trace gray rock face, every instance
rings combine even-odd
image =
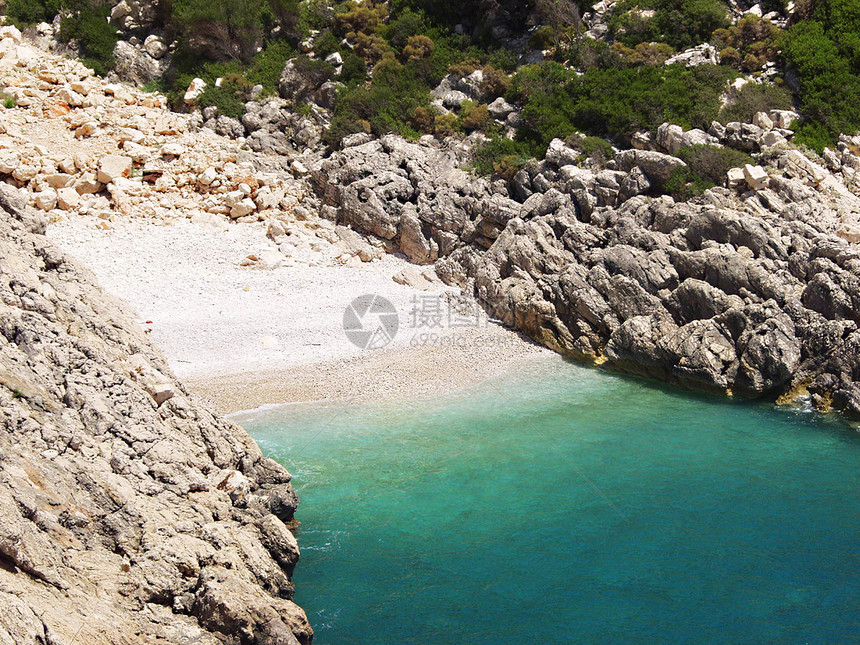
[[[157,51],[154,45],[148,49],[136,47],[121,39],[117,44],[114,51],[115,62],[114,71],[120,79],[129,83],[140,86],[144,85],[161,77],[164,73],[170,61],[169,56],[165,56],[165,52],[158,50],[159,56],[154,58],[148,50]]]
[[[290,530],[297,501],[285,468],[265,457],[241,427],[217,417],[193,400],[171,374],[164,359],[119,304],[101,291],[88,272],[58,251],[43,237],[44,222],[22,205],[14,188],[0,188],[0,501],[0,638],[3,642],[178,643],[310,643],[313,635],[302,610],[291,601],[293,588],[289,577],[300,553]]]
[[[466,174],[448,152],[406,142],[394,136],[345,149],[323,162],[312,174],[317,191],[338,220],[393,241],[416,263],[436,262],[437,273],[450,283],[472,288],[489,312],[509,326],[570,357],[695,388],[752,396],[775,396],[805,388],[822,409],[831,404],[852,414],[860,410],[860,249],[843,238],[849,222],[860,220],[860,201],[825,179],[797,171],[798,161],[786,151],[776,164],[785,172],[770,175],[764,189],[742,194],[717,187],[691,203],[676,203],[669,197],[647,197],[653,183],[664,182],[683,161],[655,151],[631,150],[617,154],[613,169],[596,172],[574,166],[561,141],[551,148],[545,161],[527,164],[513,179],[508,190]],[[664,127],[664,144],[680,134]]]
[[[322,135],[322,125],[320,119],[315,116],[305,117],[295,113],[283,99],[271,99],[265,104],[255,101],[246,103],[246,113],[242,116],[240,128],[233,128],[240,133],[235,136],[247,135],[247,143],[252,150],[267,154],[290,155],[301,149],[318,145]],[[333,102],[339,84],[327,84],[326,92],[335,92],[329,97]]]

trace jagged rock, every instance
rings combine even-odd
[[[624,171],[629,171],[638,166],[651,182],[658,184],[665,184],[677,168],[686,167],[686,163],[676,157],[658,152],[633,149],[620,152],[615,158],[618,169]]]
[[[656,141],[658,146],[670,154],[674,155],[679,151],[683,144],[683,129],[679,126],[667,123],[665,123],[658,127]]]
[[[45,221],[23,205],[18,190],[0,185],[0,411],[0,549],[5,566],[0,567],[0,637],[13,642],[73,642],[83,634],[93,644],[124,642],[223,643],[225,637],[246,643],[310,643],[313,634],[301,609],[290,601],[293,591],[289,578],[300,552],[288,529],[296,503],[286,470],[263,455],[242,428],[215,416],[188,394],[135,321],[97,287],[92,275],[56,249],[44,238]]]
[[[747,184],[752,190],[758,190],[767,186],[769,178],[767,172],[760,166],[754,166],[746,163],[743,170],[744,177]]]
[[[669,58],[664,63],[665,65],[680,64],[690,67],[706,64],[718,65],[720,61],[719,54],[714,46],[708,44],[703,44],[687,50]]]
[[[345,87],[343,83],[329,81],[320,86],[320,87],[314,94],[314,102],[318,105],[329,110],[334,108],[338,94],[341,88]]]
[[[493,118],[503,121],[507,119],[508,116],[516,109],[501,97],[499,97],[487,106],[489,112]]]
[[[35,206],[44,211],[53,209],[57,204],[57,193],[53,188],[49,188],[34,194],[33,199]]]
[[[772,110],[769,115],[775,126],[782,129],[790,129],[794,122],[800,118],[799,114],[793,111],[787,110]]]
[[[57,191],[57,202],[59,207],[63,210],[74,210],[80,202],[80,198],[79,194],[75,188],[62,188]]]
[[[104,184],[108,184],[121,177],[128,177],[132,166],[133,161],[130,157],[119,155],[105,155],[100,162],[97,177],[98,181]]]
[[[681,144],[681,147],[690,147],[698,145],[719,145],[719,140],[715,137],[699,129],[692,129],[683,133]]]
[[[206,87],[206,82],[198,78],[194,78],[189,85],[184,95],[183,99],[186,104],[191,105],[195,103],[198,97],[202,94]]]
[[[123,80],[138,86],[144,85],[161,77],[165,71],[165,67],[162,61],[150,55],[146,49],[141,49],[132,45],[127,41],[119,40],[114,51],[114,71]],[[192,103],[199,94],[196,90],[186,94],[190,99],[186,99],[186,103]]]
[[[161,37],[154,34],[149,34],[144,41],[144,49],[149,56],[156,60],[159,60],[167,54],[168,48]]]
[[[766,131],[772,130],[774,126],[774,123],[767,113],[763,112],[757,112],[753,117],[752,123],[758,127]]]
[[[849,411],[860,398],[839,383],[859,383],[853,351],[860,346],[860,254],[841,238],[860,217],[860,203],[832,187],[833,177],[822,178],[812,162],[781,151],[769,162],[786,174],[753,166],[728,172],[732,188],[748,181],[757,190],[740,195],[718,187],[709,191],[696,203],[676,203],[669,197],[648,197],[654,186],[683,164],[682,160],[654,151],[630,150],[617,154],[612,168],[595,172],[570,164],[560,140],[550,147],[547,161],[527,163],[509,184],[510,195],[499,194],[490,183],[473,177],[463,184],[454,159],[441,150],[386,137],[337,152],[312,173],[314,187],[334,216],[360,230],[392,240],[416,262],[435,262],[437,272],[447,283],[470,286],[491,315],[565,355],[691,387],[751,396],[774,395],[806,382],[815,382],[816,400],[825,401],[838,390],[837,405]],[[660,133],[661,145],[680,145],[684,132],[667,124]],[[763,131],[755,125],[748,129],[738,126],[732,131],[747,138]]]
[[[727,186],[730,188],[739,188],[746,180],[743,168],[732,168],[727,171]]]

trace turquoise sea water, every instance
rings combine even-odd
[[[237,417],[268,453],[291,469],[301,499],[299,539],[303,555],[296,572],[297,601],[307,610],[319,644],[665,643],[860,643],[860,435],[855,429],[817,414],[779,410],[768,404],[741,404],[674,391],[558,361],[542,361],[455,395],[411,402],[310,404],[246,413]]]

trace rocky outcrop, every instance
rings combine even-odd
[[[447,151],[390,136],[343,150],[322,163],[311,176],[332,218],[391,241],[416,263],[432,263],[444,280],[474,291],[491,315],[569,357],[686,386],[747,396],[773,396],[805,390],[822,410],[832,405],[851,413],[860,413],[860,329],[860,249],[855,245],[860,202],[850,189],[856,177],[853,140],[845,139],[829,163],[847,171],[836,175],[793,149],[777,148],[761,159],[768,167],[748,167],[751,178],[734,189],[715,188],[689,203],[677,203],[650,190],[684,162],[664,153],[644,150],[623,151],[603,170],[574,166],[576,153],[555,141],[545,160],[527,165],[509,185],[477,179],[459,168]]]
[[[51,245],[43,235],[44,221],[27,207],[17,190],[0,186],[0,638],[3,642],[58,643],[310,643],[313,635],[302,610],[291,601],[294,589],[289,579],[300,553],[290,528],[297,502],[288,471],[263,454],[241,427],[219,418],[191,398],[137,324],[95,284],[91,275]]]

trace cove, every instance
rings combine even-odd
[[[813,413],[778,409],[767,403],[741,403],[690,394],[573,365],[559,359],[537,362],[447,397],[384,403],[337,402],[286,406],[236,415],[266,453],[291,469],[300,498],[298,539],[303,553],[295,578],[297,602],[307,610],[319,644],[374,643],[860,643],[860,495],[860,434],[844,422]]]

